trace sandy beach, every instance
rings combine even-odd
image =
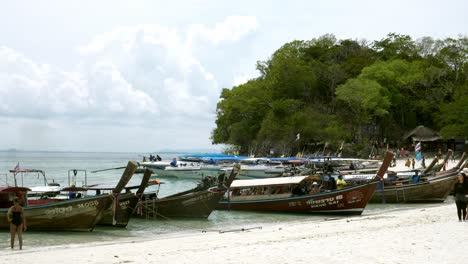
[[[261,227],[261,229],[221,233],[215,232],[168,235],[144,241],[135,240],[119,241],[112,243],[98,243],[39,248],[28,248],[27,243],[24,250],[0,250],[0,263],[185,263],[340,263],[344,261],[351,263],[463,263],[462,259],[466,254],[465,243],[468,238],[466,234],[468,222],[458,222],[454,203],[451,199],[443,204],[408,210],[398,210],[357,217],[341,218],[331,218],[327,221],[319,222],[282,223],[266,225],[258,224],[250,227]]]
[[[27,240],[28,232],[24,234],[26,240],[23,251],[6,249],[9,242],[8,232],[4,232],[0,252],[0,263],[169,263],[341,263],[345,261],[351,263],[465,263],[461,259],[466,253],[464,246],[468,237],[466,233],[468,222],[458,222],[455,205],[451,196],[444,204],[424,205],[416,208],[403,210],[390,207],[377,213],[365,213],[357,217],[330,217],[325,221],[307,220],[298,222],[254,223],[244,226],[244,231],[227,226],[224,233],[194,231],[180,232],[162,235],[151,238],[135,238],[121,239],[111,242],[99,242],[42,247],[28,247]],[[401,167],[399,160],[397,167]]]

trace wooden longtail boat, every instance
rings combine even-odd
[[[239,165],[235,165],[231,171],[223,186],[212,187],[212,185],[199,187],[172,195],[161,198],[158,198],[142,200],[138,205],[141,212],[136,214],[137,216],[149,218],[160,218],[164,219],[177,218],[207,218],[215,208],[222,197],[230,186],[232,182],[239,172]]]
[[[384,186],[384,188],[376,190],[369,203],[437,203],[444,202],[452,189],[456,178],[456,173],[449,177],[435,178],[432,180],[422,181],[415,183],[408,183],[400,185]]]
[[[145,169],[140,185],[132,186],[124,186],[125,193],[121,193],[117,196],[114,196],[112,206],[102,212],[102,217],[98,223],[98,225],[112,226],[121,227],[123,228],[127,226],[130,219],[142,194],[147,186],[152,173],[149,169]],[[86,189],[89,190],[93,190],[99,192],[111,191],[114,189],[108,186],[96,185]],[[137,189],[133,194],[132,190]],[[118,200],[115,200],[115,197],[118,197]],[[116,204],[119,207],[115,208]]]
[[[6,215],[10,206],[12,206],[12,201],[16,196],[23,206],[28,230],[37,231],[92,231],[100,219],[102,212],[111,206],[112,200],[112,195],[99,195],[60,201],[51,203],[50,202],[31,206],[28,204],[27,193],[30,189],[23,187],[0,187],[0,229],[9,229],[11,224],[7,222]],[[129,162],[128,165],[114,191],[114,193],[119,193],[133,174],[137,167],[136,162]]]
[[[455,167],[449,170],[435,173],[434,175],[426,176],[424,175],[415,181],[402,181],[384,182],[383,186],[378,187],[370,201],[370,203],[439,203],[444,202],[452,189],[455,183],[457,175],[463,166],[462,165],[466,158],[465,152],[459,162]]]
[[[240,210],[251,211],[274,212],[305,213],[334,214],[361,214],[379,182],[377,181],[371,181],[371,182],[348,188],[315,194],[307,194],[295,196],[290,192],[275,194],[270,194],[238,196],[230,196],[227,200],[221,200],[217,209],[224,210]],[[236,189],[253,188],[258,187],[265,188],[290,186],[303,184],[307,181],[314,181],[307,176],[294,176],[290,177],[284,177],[276,178],[274,183],[269,179],[247,180],[240,180],[232,187],[233,193]]]
[[[363,212],[376,187],[381,182],[376,179],[354,186],[338,190],[333,190],[319,191],[317,188],[312,194],[307,190],[307,186],[314,185],[314,181],[317,180],[317,176],[293,176],[291,177],[286,177],[252,180],[237,180],[233,182],[228,198],[221,201],[218,208],[222,210],[238,210],[268,212],[278,212],[320,214],[336,214],[359,215]],[[393,153],[388,153],[378,173],[379,176],[383,176],[389,165],[393,157]],[[306,190],[301,193],[296,193],[298,188],[305,188]]]

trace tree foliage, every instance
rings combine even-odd
[[[222,91],[217,108],[216,127],[212,134],[212,142],[235,145],[244,154],[251,152],[265,154],[272,150],[277,154],[293,154],[321,144],[339,144],[343,141],[359,143],[369,140],[382,140],[397,141],[404,132],[420,124],[440,130],[445,138],[468,137],[468,38],[461,36],[457,39],[434,40],[428,36],[415,41],[409,36],[390,33],[386,38],[370,43],[364,40],[338,40],[332,35],[325,35],[319,38],[306,41],[293,41],[284,45],[272,54],[270,59],[256,63],[260,76],[244,84]]]

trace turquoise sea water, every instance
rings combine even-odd
[[[205,232],[215,232],[248,228],[256,228],[269,224],[278,223],[287,225],[307,221],[327,221],[331,216],[320,216],[262,213],[226,211],[214,211],[207,220],[156,220],[132,219],[126,229],[97,226],[93,232],[86,233],[72,232],[24,232],[24,247],[38,247],[97,242],[114,242],[120,239],[143,240],[154,239],[160,236],[194,234]],[[129,160],[141,161],[143,153],[77,153],[55,152],[0,152],[0,185],[13,184],[12,176],[8,171],[16,166],[19,161],[20,168],[37,169],[44,170],[49,181],[53,181],[64,185],[68,185],[68,170],[73,169],[87,170],[87,184],[116,184],[120,177],[123,169],[94,173],[89,171],[125,166]],[[162,179],[163,183],[159,192],[161,197],[197,186],[197,182],[193,180],[173,179]],[[381,214],[387,211],[419,207],[428,205],[376,205],[370,204],[364,211],[363,215]],[[9,249],[9,231],[0,229],[0,251]],[[42,179],[32,174],[25,182],[38,185],[42,183]],[[171,153],[157,153],[165,160],[169,160],[180,155]],[[132,183],[139,184],[142,174],[137,174],[132,179]]]

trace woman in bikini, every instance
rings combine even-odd
[[[18,197],[13,200],[14,205],[10,208],[7,214],[8,222],[10,223],[11,245],[11,250],[12,248],[13,250],[14,246],[15,235],[18,234],[19,244],[20,251],[22,248],[23,241],[22,238],[22,230],[26,231],[27,227],[26,226],[26,221],[23,209],[19,203]]]

